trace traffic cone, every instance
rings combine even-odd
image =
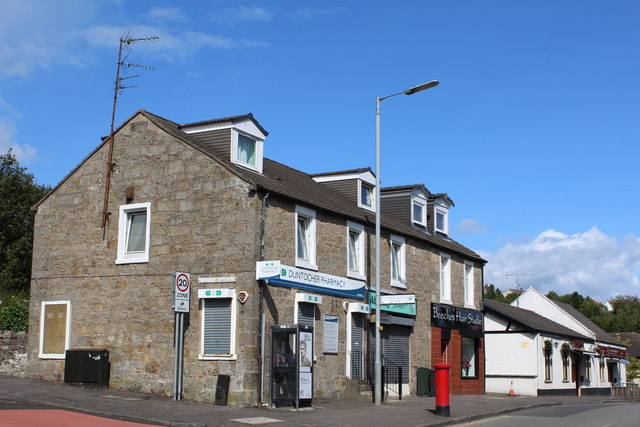
[[[509,396],[515,396],[514,388],[513,385],[513,381],[511,381],[510,385],[510,389],[508,395]]]

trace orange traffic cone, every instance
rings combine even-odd
[[[511,381],[510,385],[510,389],[508,395],[509,396],[515,396],[514,388],[513,385],[513,381]]]

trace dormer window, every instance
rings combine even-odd
[[[370,210],[374,210],[373,199],[374,199],[373,194],[373,186],[370,185],[359,180],[360,187],[359,198],[359,206]]]
[[[436,206],[435,211],[435,230],[444,234],[448,234],[448,209]]]
[[[426,203],[415,199],[412,202],[412,222],[423,227],[426,227]]]
[[[261,173],[262,171],[262,153],[263,141],[251,136],[241,133],[234,129],[232,133],[231,161],[237,165],[254,170]]]

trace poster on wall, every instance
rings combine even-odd
[[[338,353],[338,341],[339,321],[339,317],[335,315],[325,314],[323,316],[324,329],[323,352],[326,353],[331,353],[333,354]]]
[[[311,369],[313,357],[313,333],[309,332],[300,332],[299,354],[300,358],[299,369],[300,372],[311,372]]]

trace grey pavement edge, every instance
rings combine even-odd
[[[240,426],[249,424],[233,420],[252,418],[265,418],[279,421],[278,426],[297,425],[330,426],[334,425],[357,426],[397,425],[400,420],[405,427],[416,426],[441,426],[458,424],[501,415],[511,412],[538,407],[572,404],[593,404],[612,400],[604,397],[578,397],[564,396],[541,397],[494,395],[451,396],[451,417],[446,418],[434,415],[435,398],[408,396],[399,401],[392,401],[377,407],[367,400],[342,400],[315,402],[313,409],[297,411],[291,408],[266,408],[221,406],[184,400],[178,401],[150,394],[120,391],[111,389],[101,390],[86,389],[57,383],[0,375],[0,400],[6,401],[27,402],[121,420],[166,426],[186,427]]]

